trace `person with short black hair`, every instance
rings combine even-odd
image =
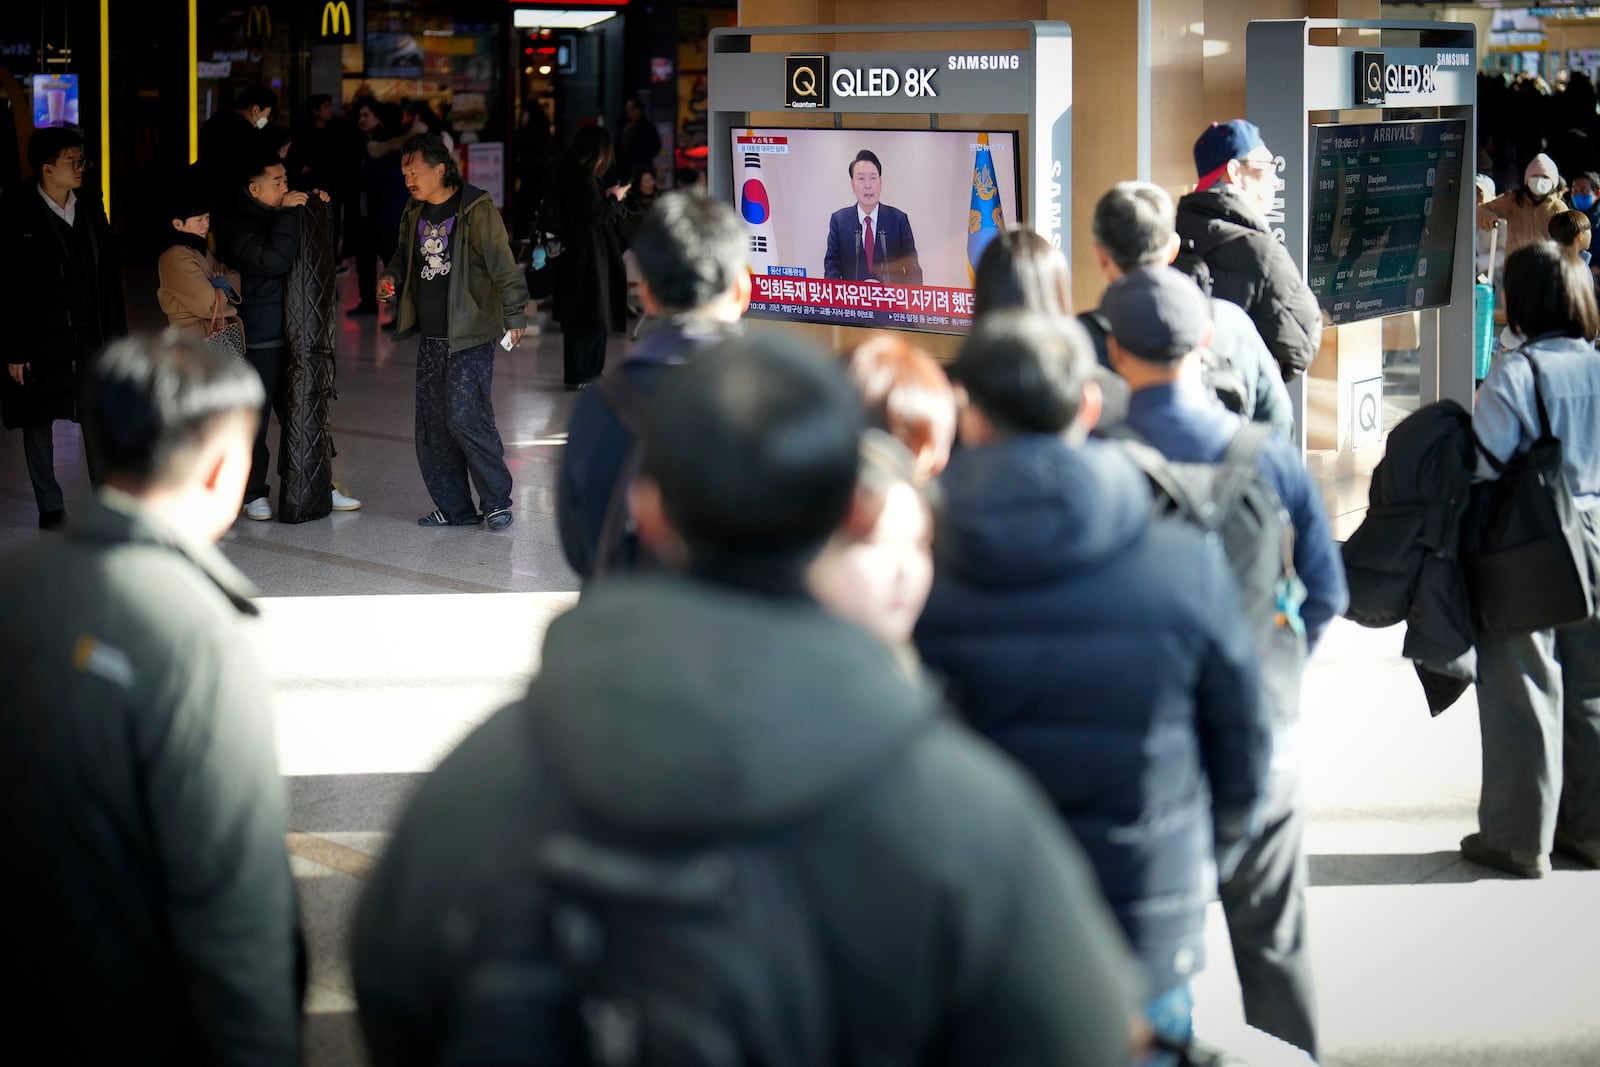
[[[658,324],[615,370],[579,396],[569,421],[567,446],[563,450],[557,501],[557,522],[565,557],[582,578],[653,564],[628,528],[626,494],[638,466],[644,407],[661,380],[705,347],[735,332],[750,298],[746,230],[729,206],[689,192],[663,193],[636,232],[632,249],[641,273],[639,296],[646,313]]]
[[[228,268],[211,253],[207,240],[211,225],[211,204],[193,167],[169,190],[166,215],[173,231],[165,236],[170,243],[158,259],[158,302],[170,325],[189,337],[202,339],[239,321],[237,306],[242,298],[240,272]]]
[[[1069,267],[1063,253],[1037,232],[1018,226],[1003,230],[985,248],[976,267],[974,287],[974,322],[1005,311],[1027,311],[1070,322],[1072,312]],[[1127,404],[1127,384],[1106,366],[1093,369],[1100,403],[1096,426],[1114,425],[1122,420]]]
[[[950,370],[965,399],[958,422],[962,443],[940,480],[945,497],[935,539],[935,581],[914,641],[930,671],[943,678],[965,719],[1033,775],[1093,861],[1103,891],[1144,966],[1150,993],[1145,1012],[1157,1035],[1182,1043],[1192,1034],[1191,979],[1205,963],[1204,917],[1216,889],[1215,872],[1252,837],[1273,746],[1262,708],[1253,640],[1243,624],[1233,579],[1220,553],[1193,528],[1153,518],[1152,496],[1142,473],[1116,444],[1088,438],[1100,410],[1092,346],[1074,320],[1009,311],[978,320]]]
[[[34,130],[28,145],[28,160],[35,176],[0,195],[0,220],[12,236],[7,254],[0,258],[0,317],[9,332],[4,372],[0,377],[0,419],[8,429],[21,429],[25,459],[42,529],[57,529],[65,519],[65,498],[55,473],[53,423],[57,420],[79,421],[80,382],[101,346],[127,332],[124,296],[112,234],[95,185],[85,186],[86,150],[82,133],[65,127]],[[92,482],[98,476],[90,449],[82,448]]]
[[[824,259],[824,278],[853,280],[869,280],[902,285],[922,285],[923,277],[911,224],[905,212],[880,202],[883,169],[880,160],[871,150],[861,149],[849,164],[848,171],[855,204],[832,213]]]
[[[1483,763],[1477,830],[1462,840],[1461,851],[1468,860],[1523,877],[1540,878],[1551,869],[1550,851],[1562,852],[1586,866],[1600,868],[1600,694],[1600,623],[1592,618],[1582,624],[1524,634],[1477,633],[1477,684]],[[1478,392],[1471,425],[1479,445],[1476,480],[1495,480],[1514,456],[1529,449],[1542,434],[1535,386],[1549,420],[1548,433],[1560,441],[1564,479],[1589,526],[1600,504],[1600,430],[1594,418],[1594,397],[1600,394],[1600,360],[1592,344],[1600,329],[1600,315],[1589,273],[1576,256],[1545,240],[1509,254],[1504,273],[1508,325],[1528,341],[1495,361]]]
[[[1209,346],[1216,366],[1224,369],[1239,392],[1237,414],[1248,420],[1269,423],[1287,439],[1293,437],[1294,419],[1292,405],[1277,364],[1248,314],[1238,305],[1213,295],[1210,268],[1197,254],[1181,252],[1182,242],[1176,232],[1176,208],[1166,191],[1151,183],[1126,181],[1115,184],[1097,203],[1092,225],[1097,261],[1109,285],[1126,274],[1148,266],[1171,264],[1205,292],[1213,334]],[[1096,345],[1097,355],[1104,366],[1111,367],[1107,341],[1110,325],[1100,308],[1078,316]]]
[[[433,133],[409,137],[402,150],[402,172],[412,197],[401,218],[398,249],[378,283],[378,299],[397,301],[398,340],[420,335],[416,379],[415,446],[422,478],[436,509],[417,520],[422,527],[438,527],[486,524],[490,530],[503,530],[512,524],[511,478],[493,408],[492,387],[496,344],[509,351],[520,344],[526,325],[527,286],[511,250],[505,225],[488,192],[465,183],[452,153]],[[475,485],[481,509],[472,506]]]
[[[1128,1062],[1136,976],[1080,855],[1037,792],[1011,766],[946,718],[935,694],[910,680],[890,648],[821,608],[805,587],[810,563],[854,508],[863,420],[859,402],[828,357],[793,339],[767,334],[729,340],[663,378],[648,413],[644,471],[631,492],[640,535],[679,572],[601,582],[551,626],[530,692],[479,727],[419,789],[369,883],[356,915],[352,969],[363,1029],[376,1067],[416,1062],[417,1050],[472,1048],[480,1061],[581,1062],[580,1044],[615,1033],[611,1018],[673,1019],[672,1035],[648,1025],[649,1039],[740,1050],[740,1061],[1090,1066]],[[559,854],[621,859],[619,871],[681,871],[697,886],[715,869],[739,872],[709,908],[675,906],[648,872],[628,900],[613,897],[582,930],[551,920]],[[628,984],[601,994],[571,976],[564,935],[507,936],[566,926],[590,944],[693,944],[701,997],[652,957],[608,953],[599,970]]]
[[[11,865],[0,885],[0,906],[15,917],[5,936],[7,957],[29,966],[4,968],[0,989],[9,1021],[7,1057],[26,1063],[296,1064],[303,958],[285,839],[287,798],[275,761],[270,685],[239,619],[257,615],[252,587],[212,544],[235,521],[244,488],[263,387],[251,368],[170,331],[158,338],[127,338],[111,344],[85,375],[84,419],[104,480],[97,494],[72,515],[62,537],[38,541],[0,560],[0,800],[6,847],[30,861]],[[83,1025],[82,1004],[94,1003],[95,1025]]]
[[[220,208],[231,208],[236,190],[253,176],[243,172],[254,167],[260,158],[279,147],[266,134],[278,105],[277,94],[267,86],[255,84],[245,87],[237,94],[231,106],[220,108],[201,125],[198,133],[197,156],[213,205]]]
[[[239,271],[242,286],[239,312],[244,328],[247,358],[260,375],[265,393],[243,513],[249,520],[266,521],[274,517],[269,498],[268,418],[274,409],[284,419],[283,399],[280,388],[285,348],[285,284],[298,254],[301,237],[301,220],[297,210],[314,195],[328,201],[326,192],[289,191],[285,163],[274,153],[258,155],[241,188],[233,190],[216,239],[221,258]],[[335,510],[355,510],[361,503],[334,491]]]

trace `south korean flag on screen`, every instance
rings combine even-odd
[[[751,272],[765,275],[778,263],[776,235],[773,223],[773,207],[767,186],[763,178],[762,166],[763,154],[750,150],[750,146],[742,145],[740,154],[742,161],[739,183],[739,210],[749,236],[748,254]]]

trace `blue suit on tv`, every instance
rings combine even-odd
[[[824,278],[851,280],[872,279],[891,284],[918,285],[923,284],[923,273],[919,263],[913,232],[906,213],[879,202],[874,237],[874,270],[868,272],[862,236],[858,234],[859,224],[858,206],[854,204],[832,213],[824,264]]]

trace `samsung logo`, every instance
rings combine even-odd
[[[947,70],[1019,70],[1021,65],[1020,54],[968,54],[966,55],[951,55],[947,57]]]
[[[1474,57],[1469,53],[1439,53],[1438,57],[1438,67],[1466,67],[1474,65]]]

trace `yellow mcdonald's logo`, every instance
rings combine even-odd
[[[352,25],[349,4],[344,0],[328,0],[323,9],[321,20],[321,36],[326,37],[331,35],[348,36],[352,35]]]
[[[267,5],[253,5],[248,8],[246,19],[246,36],[270,36],[272,32],[272,23],[270,10]]]

